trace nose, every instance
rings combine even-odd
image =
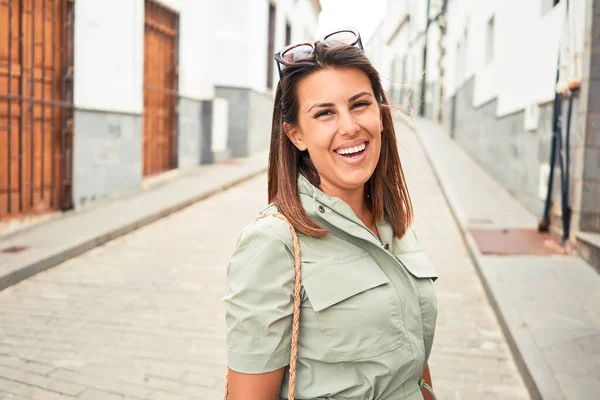
[[[354,136],[359,130],[359,126],[354,117],[348,110],[344,112],[340,112],[339,117],[339,125],[338,129],[340,134],[344,136]]]

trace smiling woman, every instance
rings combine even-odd
[[[437,312],[433,281],[438,277],[411,231],[412,207],[398,152],[392,117],[378,74],[364,54],[360,36],[351,29],[329,34],[316,44],[304,43],[289,46],[276,54],[281,80],[277,88],[274,107],[268,178],[268,196],[270,204],[255,222],[243,229],[228,267],[228,286],[224,301],[226,311],[229,377],[227,398],[232,399],[429,399],[433,396],[427,363],[432,346]],[[297,243],[285,222],[297,233]],[[295,276],[294,264],[301,269]]]
[[[326,193],[339,198],[352,198],[357,207],[362,205],[364,196],[364,185],[372,175],[379,161],[381,146],[381,132],[383,128],[379,106],[376,101],[367,75],[360,70],[352,68],[326,69],[315,72],[298,83],[297,90],[299,101],[298,120],[296,124],[283,123],[284,130],[298,150],[307,152],[315,168],[319,173],[321,189]],[[361,212],[369,213],[367,209],[357,209]],[[325,98],[329,102],[320,102]]]

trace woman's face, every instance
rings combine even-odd
[[[375,170],[381,152],[381,133],[383,128],[380,111],[367,75],[359,69],[346,68],[320,70],[302,79],[297,86],[297,94],[299,102],[298,123],[295,127],[285,123],[284,128],[293,142],[301,151],[308,150],[309,155],[321,178],[321,188],[324,192],[337,197],[345,192],[362,189]]]

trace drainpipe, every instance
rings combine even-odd
[[[438,67],[439,79],[438,77],[439,87],[439,106],[437,118],[437,122],[443,123],[444,102],[444,85],[445,73],[444,69],[445,53],[444,39],[446,34],[447,26],[447,22],[446,13],[448,0],[443,0],[442,9],[440,13],[436,18],[440,31],[440,37],[438,43],[439,54]]]
[[[557,90],[555,85],[555,96],[553,104],[552,131],[551,147],[549,165],[550,169],[548,178],[547,191],[542,218],[538,223],[538,231],[543,232],[548,232],[550,225],[550,209],[552,201],[552,197],[554,178],[554,172],[557,155],[558,140],[560,140],[557,135],[561,135],[561,109],[562,105],[561,100],[561,95]],[[559,55],[557,65],[556,77],[555,81],[558,85],[560,73],[560,53]]]
[[[578,92],[580,88],[580,83],[578,79],[571,79],[568,83],[569,98],[566,125],[566,131],[564,145],[564,165],[561,169],[563,178],[562,183],[561,199],[562,205],[563,240],[563,242],[567,242],[570,237],[570,226],[572,213],[570,187],[570,154],[571,120],[574,97]],[[570,29],[570,17],[569,0],[566,0],[566,20],[565,22],[568,33]],[[571,44],[567,40],[567,47]]]
[[[549,162],[550,166],[548,181],[547,191],[542,219],[538,223],[538,231],[547,233],[550,229],[550,210],[552,203],[552,197],[554,178],[554,171],[556,163],[559,162],[560,172],[561,196],[561,209],[563,229],[563,242],[568,241],[570,233],[570,224],[572,211],[570,201],[570,133],[573,98],[580,86],[578,81],[570,81],[568,85],[569,99],[566,126],[566,138],[563,140],[562,127],[562,96],[558,87],[554,87],[556,91],[553,105],[552,136],[550,158]],[[560,55],[561,51],[559,47],[559,54],[557,66],[556,81],[556,86],[558,85],[560,74]],[[566,29],[568,29],[569,19],[569,0],[566,0]],[[572,62],[571,58],[567,61]]]
[[[565,160],[563,184],[562,197],[562,211],[563,233],[563,242],[568,241],[570,236],[570,226],[572,213],[572,209],[570,201],[570,140],[571,117],[574,97],[579,90],[580,85],[578,81],[574,81],[569,84],[570,92],[567,117],[566,136],[564,146],[565,150]]]
[[[424,68],[422,76],[421,87],[421,99],[419,111],[420,116],[425,116],[425,94],[427,75],[427,52],[428,34],[428,30],[430,23],[429,17],[431,0],[427,0],[426,22],[425,35],[425,42],[423,50],[423,66]]]

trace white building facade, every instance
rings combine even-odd
[[[271,128],[273,96],[279,77],[273,54],[287,44],[314,39],[317,28],[318,16],[321,9],[319,1],[305,0],[223,0],[226,17],[222,18],[216,32],[216,63],[217,67],[215,79],[217,95],[229,101],[229,146],[233,156],[244,157],[268,146]]]
[[[154,1],[134,0],[125,2],[113,0],[99,2],[91,0],[77,0],[74,4],[74,93],[73,198],[75,207],[83,206],[100,198],[141,186],[143,178],[171,170],[188,168],[211,160],[212,153],[210,135],[214,119],[212,112],[215,104],[214,83],[215,59],[214,55],[216,19],[220,6],[219,1],[169,0]],[[155,68],[161,71],[152,78],[152,72]]]
[[[600,232],[600,166],[595,162],[600,154],[598,119],[600,92],[597,82],[599,77],[594,68],[600,61],[594,42],[600,8],[599,0],[571,0],[567,9],[567,0],[537,0],[524,2],[519,0],[476,1],[472,0],[388,0],[386,16],[369,45],[379,49],[370,50],[382,75],[389,77],[387,89],[393,101],[411,112],[443,123],[456,141],[495,178],[535,214],[542,216],[548,183],[553,124],[553,103],[557,89],[563,93],[561,112],[563,143],[567,136],[568,104],[571,97],[569,154],[571,161],[568,200],[573,212],[570,230]],[[552,213],[560,228],[561,203],[558,164],[555,175]],[[556,70],[560,69],[560,81],[556,82]],[[568,86],[581,88],[570,92]]]
[[[8,130],[7,140],[0,141],[0,154],[8,154],[9,163],[0,164],[0,204],[0,219],[85,207],[103,198],[142,188],[163,174],[233,157],[243,157],[268,149],[274,88],[278,78],[273,53],[287,42],[314,38],[320,6],[318,0],[44,0],[40,2],[9,2],[0,7],[1,20],[10,22],[0,24],[0,64],[10,66],[0,80],[0,128]],[[36,138],[33,144],[19,147],[11,145],[24,137]],[[21,21],[27,21],[32,26],[20,39]],[[14,71],[27,71],[23,77]]]

